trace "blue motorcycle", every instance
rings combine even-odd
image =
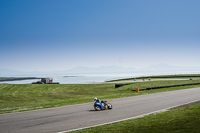
[[[106,102],[108,101],[100,101],[102,102],[96,101],[94,104],[94,109],[97,111],[109,109],[112,109],[112,105],[109,103]]]

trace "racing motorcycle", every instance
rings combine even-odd
[[[103,102],[96,101],[94,104],[94,109],[97,111],[109,109],[112,109],[112,105],[109,103],[106,102],[108,101],[101,101]]]

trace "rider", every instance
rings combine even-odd
[[[95,96],[94,101],[97,102],[103,103],[103,105],[107,105],[106,104],[105,102],[100,100],[101,99],[97,99]]]

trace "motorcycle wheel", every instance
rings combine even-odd
[[[108,109],[112,109],[112,105],[109,103],[107,104],[108,108]]]
[[[96,106],[94,107],[96,111],[100,111],[101,110],[100,106]]]

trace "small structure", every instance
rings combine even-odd
[[[139,88],[136,88],[135,91],[138,92],[139,92]]]
[[[45,84],[52,83],[53,81],[53,79],[51,78],[41,78],[41,82],[43,82]]]
[[[41,78],[41,81],[34,82],[31,84],[59,84],[59,82],[53,82],[53,78]]]

